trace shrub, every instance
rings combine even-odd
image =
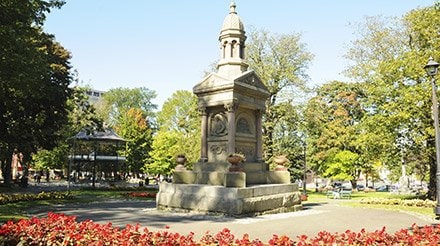
[[[154,198],[156,197],[156,193],[152,192],[128,192],[130,193],[126,193],[125,196],[129,198]]]
[[[37,194],[0,194],[0,204],[4,204],[9,203],[24,201],[46,200],[55,199],[72,199],[75,197],[69,192],[41,192]]]
[[[367,204],[371,204],[392,205],[411,206],[424,207],[429,208],[433,208],[436,206],[436,202],[431,200],[412,199],[410,200],[398,199],[394,199],[374,198],[365,198],[360,201],[362,203]]]

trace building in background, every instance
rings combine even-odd
[[[87,96],[88,94],[90,104],[94,105],[95,104],[102,100],[102,98],[105,93],[105,91],[96,90],[92,89],[91,89],[86,92]]]

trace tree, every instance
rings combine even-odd
[[[158,106],[152,103],[152,101],[156,96],[156,93],[144,87],[130,89],[128,88],[118,88],[112,89],[107,92],[103,95],[103,99],[102,104],[96,106],[99,113],[104,120],[111,126],[117,125],[120,118],[122,116],[129,110],[132,108],[137,108],[141,110],[145,115],[148,119],[152,120],[154,117],[154,111]]]
[[[124,153],[126,157],[126,164],[130,172],[139,173],[142,168],[146,165],[150,157],[149,152],[151,151],[153,130],[150,125],[144,113],[141,109],[137,108],[130,108],[125,114],[121,116],[118,124],[116,130],[122,137],[128,140]]]
[[[0,31],[0,106],[0,159],[3,166],[6,184],[10,183],[11,178],[10,163],[13,150],[17,149],[23,153],[25,165],[28,161],[31,153],[35,152],[39,147],[50,149],[54,147],[59,136],[58,131],[67,121],[66,101],[70,94],[69,85],[72,79],[69,60],[71,54],[54,40],[53,36],[43,32],[42,27],[47,13],[54,7],[59,7],[63,6],[63,1],[44,1],[40,0],[18,1],[5,0],[0,3],[0,12],[3,13],[0,17],[1,26]]]
[[[308,150],[311,156],[310,163],[314,170],[325,177],[349,179],[355,186],[357,177],[362,167],[358,160],[361,153],[358,145],[357,138],[361,132],[359,126],[364,114],[364,109],[362,108],[361,101],[363,97],[363,92],[359,84],[335,81],[322,85],[317,91],[317,95],[309,101],[306,109],[305,116],[307,124],[308,140]]]
[[[154,118],[157,105],[153,104],[152,100],[156,97],[156,93],[144,87],[130,89],[128,88],[121,88],[111,89],[103,95],[103,100],[101,104],[96,105],[98,113],[110,127],[114,128],[120,136],[127,140],[126,147],[124,153],[126,157],[128,168],[133,172],[137,173],[148,162],[151,149],[152,141]]]
[[[103,120],[95,113],[95,109],[89,102],[86,92],[90,88],[77,86],[72,88],[72,96],[67,101],[68,121],[59,131],[60,138],[53,149],[54,150],[40,149],[32,155],[33,168],[41,170],[42,169],[46,170],[56,168],[62,169],[67,167],[68,156],[73,146],[72,137],[80,131],[85,130],[89,133],[103,130]]]
[[[103,130],[103,120],[98,114],[94,106],[89,102],[89,98],[86,92],[91,89],[87,87],[83,87],[75,86],[73,89],[72,97],[68,99],[67,106],[69,113],[68,117],[69,119],[69,123],[64,129],[63,135],[67,138],[71,137],[77,133],[82,130],[86,130],[89,132],[99,131]]]
[[[343,150],[334,155],[329,162],[328,168],[325,171],[323,175],[325,177],[331,177],[336,180],[347,180],[352,181],[357,179],[359,174],[357,171],[359,170],[357,166],[357,162],[359,158],[359,155],[348,150]]]
[[[300,179],[303,177],[304,173],[305,159],[306,141],[307,133],[304,125],[303,114],[304,107],[301,105],[294,106],[292,102],[286,101],[287,102],[282,102],[276,105],[277,109],[281,116],[276,119],[273,137],[274,137],[274,141],[273,150],[274,156],[281,155],[285,155],[290,162],[289,170],[293,180]]]
[[[384,163],[392,170],[399,170],[403,160],[405,165],[422,166],[430,165],[430,178],[429,191],[430,197],[434,197],[435,191],[435,179],[436,167],[435,163],[434,134],[431,112],[430,86],[422,67],[427,61],[429,56],[440,57],[440,40],[438,31],[440,27],[440,9],[437,2],[435,6],[412,10],[400,19],[395,19],[376,17],[369,18],[357,28],[359,37],[352,43],[346,57],[353,61],[353,65],[347,69],[347,74],[356,80],[362,82],[368,99],[365,103],[365,108],[367,108],[366,129],[375,129],[370,136],[376,133],[381,133],[383,140],[376,142],[371,140],[370,150]],[[427,168],[422,167],[417,169],[424,170]]]
[[[266,159],[270,159],[274,154],[274,130],[277,126],[277,119],[281,117],[284,111],[277,104],[288,98],[293,98],[297,95],[307,91],[306,83],[307,77],[306,70],[313,56],[307,51],[304,43],[301,43],[299,34],[285,34],[281,35],[273,34],[263,30],[260,31],[252,30],[249,35],[250,41],[247,45],[247,60],[250,66],[259,76],[270,92],[270,96],[266,103],[265,119],[263,124],[265,152]]]
[[[164,104],[161,111],[158,114],[157,121],[159,126],[159,130],[153,139],[152,150],[150,153],[151,157],[151,161],[146,168],[150,173],[161,174],[169,174],[175,162],[176,155],[182,154],[185,155],[188,161],[188,165],[196,161],[199,156],[200,146],[200,118],[197,109],[197,97],[189,91],[176,91]]]

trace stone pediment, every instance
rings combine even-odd
[[[267,88],[263,83],[261,80],[253,70],[246,72],[234,80],[235,83],[238,83],[253,87],[255,87],[255,88],[266,92],[269,93],[269,92]]]
[[[233,88],[233,81],[224,77],[223,77],[218,74],[213,72],[214,73],[211,73],[195,86],[193,88],[193,92],[196,94],[214,90],[218,90],[222,88],[229,87]]]
[[[193,87],[193,92],[196,94],[212,91],[219,91],[228,89],[232,89],[238,85],[245,87],[249,90],[253,90],[258,91],[261,93],[269,95],[269,92],[267,88],[260,79],[255,72],[251,70],[244,73],[236,78],[232,79],[232,80],[224,77],[214,72],[210,74],[206,77],[199,83]]]

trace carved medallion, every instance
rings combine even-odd
[[[211,117],[210,126],[210,134],[213,136],[222,136],[227,135],[228,131],[227,126],[228,124],[226,115],[225,115],[222,113],[218,113]]]

